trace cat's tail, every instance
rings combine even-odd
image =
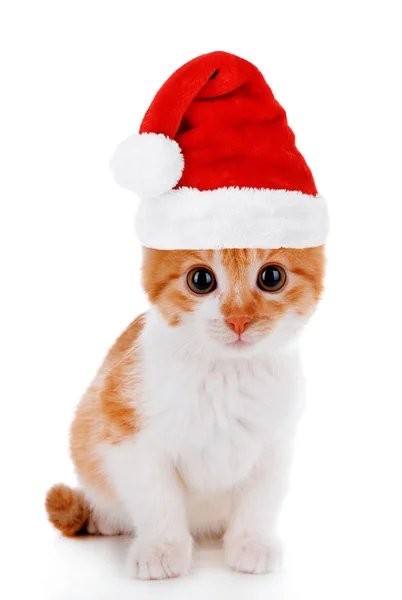
[[[66,536],[73,536],[85,531],[90,515],[90,508],[83,492],[77,489],[73,489],[63,484],[56,484],[48,491],[45,504],[50,522]]]

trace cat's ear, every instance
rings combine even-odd
[[[180,180],[184,167],[184,160],[180,147],[177,142],[162,134],[150,133],[143,133],[138,135],[132,135],[118,145],[110,164],[113,175],[118,185],[135,193],[143,199],[154,198],[173,189]]]

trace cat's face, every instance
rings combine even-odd
[[[219,349],[230,354],[248,353],[280,345],[292,338],[301,328],[313,311],[322,292],[324,268],[324,247],[317,248],[268,250],[254,249],[230,249],[214,251],[166,251],[144,248],[143,284],[150,300],[156,306],[171,327],[183,327],[194,336],[194,342],[210,345],[212,351]]]

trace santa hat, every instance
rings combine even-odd
[[[161,249],[279,248],[284,247],[297,248],[312,247],[324,244],[328,229],[327,207],[323,197],[318,195],[312,173],[295,145],[295,137],[287,122],[286,114],[257,68],[246,60],[225,52],[213,52],[198,57],[178,69],[159,90],[144,117],[138,135],[131,136],[119,145],[111,162],[112,171],[118,184],[138,194],[142,200],[136,218],[137,235],[144,246]]]

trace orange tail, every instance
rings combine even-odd
[[[46,498],[46,508],[49,519],[54,526],[61,531],[64,536],[73,536],[83,531],[88,523],[90,513],[90,509],[87,501],[83,493],[79,490],[71,488],[63,484],[56,484],[48,492]]]

